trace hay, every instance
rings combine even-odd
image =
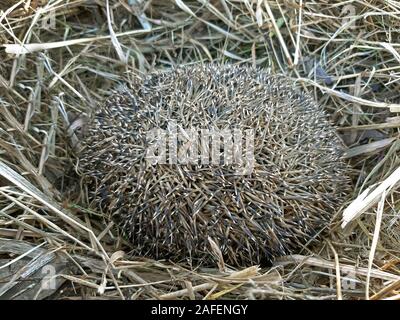
[[[129,259],[120,251],[129,252],[132,247],[116,237],[115,226],[105,223],[100,214],[87,208],[84,188],[77,184],[73,168],[76,162],[70,144],[72,135],[79,141],[79,134],[69,130],[77,117],[94,107],[118,85],[130,80],[130,75],[200,62],[217,62],[248,63],[286,74],[309,92],[328,113],[348,147],[348,158],[354,170],[352,177],[354,182],[353,199],[369,187],[382,183],[397,169],[399,144],[398,91],[400,19],[398,15],[399,3],[393,2],[292,1],[288,2],[219,0],[211,1],[137,1],[132,6],[126,1],[109,1],[109,16],[106,5],[77,0],[73,1],[32,1],[37,7],[25,7],[26,1],[9,1],[0,7],[0,44],[40,44],[38,51],[18,55],[6,53],[11,48],[1,47],[0,54],[0,153],[2,167],[0,173],[0,275],[8,298],[24,298],[23,276],[30,274],[32,281],[41,282],[43,265],[54,267],[56,278],[65,280],[56,283],[56,287],[63,286],[63,290],[34,292],[30,297],[79,298],[133,298],[137,299],[158,298],[186,299],[190,298],[363,299],[398,299],[400,273],[399,196],[396,186],[379,198],[380,206],[374,205],[348,225],[345,233],[341,232],[341,213],[337,218],[328,237],[312,250],[305,248],[300,256],[290,256],[277,261],[272,269],[251,268],[242,270],[190,269],[184,264],[174,265],[165,261],[157,261],[141,258]],[[10,277],[1,266],[15,266],[19,272]],[[71,45],[67,40],[85,40]],[[53,16],[57,27],[52,28]]]

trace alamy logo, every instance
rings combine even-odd
[[[146,136],[148,145],[146,152],[146,160],[148,165],[163,164],[179,164],[186,165],[190,164],[197,165],[231,165],[235,170],[235,174],[240,175],[244,175],[251,174],[254,167],[254,129],[248,129],[244,130],[236,129],[226,129],[220,130],[215,128],[211,129],[187,128],[183,128],[173,121],[171,121],[166,130],[158,128],[149,131]]]
[[[56,13],[54,9],[53,9],[44,14],[44,16],[42,20],[42,28],[45,29],[56,29]]]
[[[51,265],[45,265],[41,270],[42,274],[44,275],[41,282],[41,289],[44,290],[52,290],[56,289],[56,278],[55,280],[56,272],[55,267]]]
[[[350,29],[355,29],[356,27],[356,10],[355,6],[351,4],[348,4],[344,6],[341,12],[341,16],[343,16],[342,21],[342,25],[345,26]]]
[[[357,281],[356,275],[354,271],[350,271],[342,277],[342,288],[345,290],[355,290]]]

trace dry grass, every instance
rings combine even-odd
[[[310,1],[192,0],[108,1],[86,1],[7,0],[0,5],[0,43],[9,45],[0,49],[0,298],[44,298],[95,299],[148,298],[203,299],[272,298],[278,299],[400,299],[400,198],[396,187],[398,180],[399,118],[400,38],[400,4],[396,1]],[[301,254],[278,259],[272,268],[262,269],[255,266],[246,269],[221,272],[217,268],[190,270],[187,266],[129,256],[130,246],[119,239],[114,226],[106,223],[99,214],[87,209],[85,195],[73,170],[76,162],[71,145],[79,139],[70,128],[77,116],[86,113],[133,73],[144,73],[173,66],[211,60],[259,65],[296,79],[328,111],[348,149],[347,158],[353,167],[354,192],[349,202],[364,193],[346,212],[347,225],[344,233],[341,228],[342,209],[338,214],[329,237],[317,247],[305,248]],[[50,13],[55,13],[56,29],[45,23]]]

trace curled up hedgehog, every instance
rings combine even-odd
[[[133,245],[135,254],[160,259],[169,259],[175,262],[185,261],[195,265],[213,265],[222,258],[225,263],[235,266],[245,266],[270,263],[275,257],[298,252],[305,245],[314,241],[328,226],[335,212],[343,202],[349,189],[349,168],[341,158],[342,150],[341,142],[323,111],[307,94],[296,89],[292,80],[256,68],[228,65],[203,65],[199,64],[151,74],[142,78],[136,78],[125,91],[113,93],[90,117],[79,155],[78,169],[88,187],[91,204],[115,221],[122,233]]]

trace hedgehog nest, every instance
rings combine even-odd
[[[132,80],[130,88],[113,94],[93,114],[90,118],[79,156],[79,171],[88,187],[91,204],[116,222],[123,235],[133,244],[134,254],[160,259],[170,259],[175,262],[185,261],[195,265],[211,265],[223,259],[226,264],[238,266],[268,263],[275,257],[296,252],[304,245],[313,242],[329,224],[338,207],[342,204],[349,189],[348,167],[341,158],[342,150],[341,142],[321,109],[309,95],[294,88],[294,82],[280,75],[273,75],[261,69],[228,65],[194,65],[156,73]],[[239,174],[234,164],[196,163],[177,164],[161,163],[149,165],[146,156],[150,143],[147,133],[156,128],[167,130],[170,122],[175,122],[179,128],[254,130],[254,166],[248,174]]]

